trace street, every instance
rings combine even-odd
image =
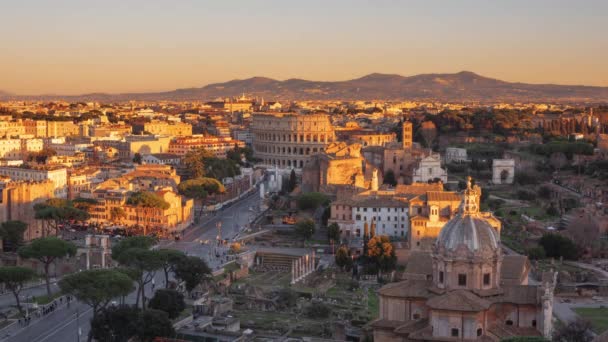
[[[170,248],[179,250],[191,256],[197,256],[206,260],[211,268],[215,269],[221,265],[223,257],[216,257],[216,244],[218,233],[218,222],[221,222],[221,239],[231,240],[255,217],[259,214],[258,210],[261,200],[257,191],[253,191],[251,194],[213,214],[205,216],[200,224],[187,230],[180,241],[164,240],[159,243],[159,248]],[[78,328],[82,328],[81,341],[86,340],[92,316],[91,308],[87,305],[73,301],[68,309],[65,301],[53,312],[39,318],[34,317],[28,326],[22,326],[16,323],[2,330],[0,334],[0,341],[14,342],[79,341]],[[46,288],[42,285],[22,290],[22,298],[46,294]],[[10,292],[0,296],[0,306],[5,307],[14,304],[14,298]],[[155,277],[156,288],[162,287],[164,283],[164,276],[161,271],[157,271]],[[135,303],[135,291],[126,298],[126,303]],[[153,291],[150,283],[146,288],[146,298],[152,297]],[[53,291],[58,291],[57,284],[52,284]],[[221,248],[220,255],[228,247]],[[204,245],[200,241],[208,241]]]
[[[203,258],[213,270],[217,268],[222,264],[221,258],[215,258],[215,252],[219,251],[223,253],[229,246],[224,246],[218,249],[217,247],[218,229],[218,223],[221,222],[221,239],[225,239],[229,241],[244,229],[247,224],[259,214],[259,207],[261,200],[256,190],[252,194],[245,197],[228,207],[224,208],[213,215],[203,218],[203,222],[197,226],[189,229],[179,241],[164,241],[159,244],[159,248],[167,248],[176,249],[184,252],[191,256],[197,256]]]

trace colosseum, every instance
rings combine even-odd
[[[270,167],[302,169],[309,160],[309,156],[315,153],[323,151],[328,144],[336,141],[334,130],[328,114],[262,113],[253,115],[251,130],[253,134],[253,148],[255,157],[261,159],[263,164]]]

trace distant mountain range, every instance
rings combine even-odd
[[[513,83],[481,76],[472,72],[465,71],[451,74],[424,74],[408,77],[392,74],[382,74],[376,73],[352,80],[342,81],[312,81],[300,79],[290,79],[283,81],[262,77],[256,77],[206,85],[200,88],[189,88],[157,93],[134,93],[114,94],[96,93],[73,96],[48,95],[34,96],[18,96],[0,92],[0,99],[25,99],[81,101],[94,100],[104,102],[111,102],[131,100],[193,100],[206,101],[221,97],[239,96],[243,93],[249,96],[263,97],[266,101],[275,100],[283,101],[288,100],[421,100],[494,102],[498,101],[523,102],[547,101],[568,102],[608,102],[608,87],[569,85]]]

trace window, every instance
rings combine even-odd
[[[444,273],[445,272],[441,271],[439,273],[439,283],[443,284],[444,280]]]
[[[458,337],[459,335],[459,329],[455,328],[452,328],[451,331],[451,336],[454,337]]]
[[[461,286],[466,286],[467,278],[466,274],[458,274],[458,285]]]
[[[483,284],[486,285],[490,285],[490,273],[485,273],[483,276]]]
[[[512,320],[508,320],[504,323],[508,326],[512,326],[513,325],[513,321]]]
[[[418,320],[420,317],[421,316],[417,313],[415,313],[414,315],[413,313],[413,318],[414,320]]]
[[[536,324],[536,320],[532,320],[532,324],[531,322],[532,326],[532,327],[536,327],[537,323]]]
[[[478,328],[477,330],[477,334],[478,338],[480,336],[482,336],[482,332],[483,332],[481,328]]]

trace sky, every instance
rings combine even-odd
[[[93,92],[137,92],[171,90],[257,76],[279,79],[298,78],[327,81],[352,79],[374,72],[400,74],[406,76],[424,73],[451,73],[465,70],[502,80],[536,83],[577,84],[608,86],[608,41],[605,19],[608,12],[607,0],[419,0],[165,0],[2,0],[0,6],[0,90],[16,94],[79,94]]]

